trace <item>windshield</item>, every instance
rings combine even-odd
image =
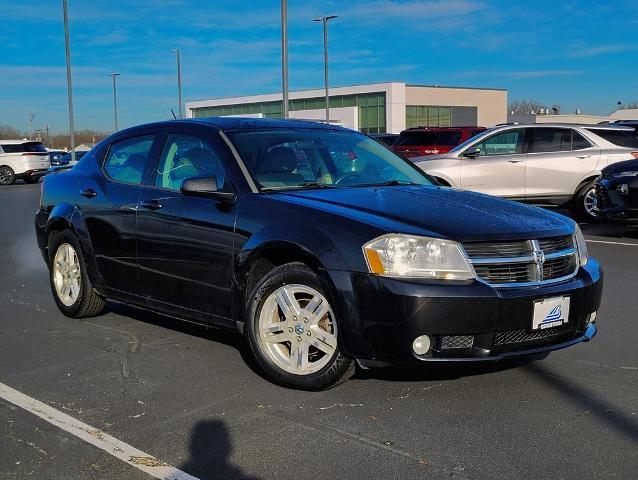
[[[451,152],[457,152],[462,150],[468,145],[477,141],[493,131],[493,129],[487,129],[479,133],[462,143],[458,145],[454,148],[449,151]]]
[[[235,146],[240,156],[261,190],[272,190],[302,188],[318,188],[408,184],[427,185],[433,184],[425,174],[384,146],[364,135],[348,131],[317,129],[273,129],[226,132]]]

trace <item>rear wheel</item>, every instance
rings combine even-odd
[[[332,387],[344,381],[354,373],[354,362],[340,353],[338,322],[319,279],[311,269],[300,263],[289,263],[276,268],[267,273],[258,284],[250,298],[245,331],[250,348],[258,364],[267,377],[277,383],[289,387],[310,390],[320,390]]]
[[[12,185],[15,181],[15,174],[12,168],[8,166],[0,166],[0,185]]]
[[[106,301],[96,293],[88,277],[78,240],[69,230],[59,232],[53,232],[49,239],[49,263],[51,288],[57,307],[66,315],[73,318],[83,318],[98,315],[103,309]]]

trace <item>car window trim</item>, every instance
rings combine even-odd
[[[148,169],[150,157],[152,156],[159,138],[161,136],[161,132],[156,130],[154,131],[149,130],[144,132],[133,132],[129,135],[123,135],[118,137],[109,143],[100,164],[100,169],[105,179],[112,183],[123,185],[138,187],[144,187]],[[105,168],[106,161],[109,157],[113,145],[122,141],[139,137],[150,136],[150,134],[154,136],[153,142],[149,151],[149,156],[146,163],[144,173],[143,171],[141,182],[139,183],[126,182],[114,179],[108,173]]]
[[[222,139],[230,150],[246,181],[252,193],[260,193],[260,191],[257,187],[256,183],[246,166],[238,152],[233,144],[223,131],[219,129],[218,134]]]

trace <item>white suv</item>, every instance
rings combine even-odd
[[[560,206],[568,205],[577,213],[593,219],[596,215],[593,209],[593,183],[603,167],[612,163],[638,157],[638,138],[631,128],[603,125],[547,124],[497,126],[474,137],[445,154],[410,159],[420,168],[446,185],[476,191],[540,205]]]
[[[16,179],[21,179],[28,183],[35,183],[45,174],[50,167],[50,162],[49,153],[41,142],[25,140],[0,140],[0,185],[10,185],[14,183]]]

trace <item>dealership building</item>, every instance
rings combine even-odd
[[[330,88],[330,122],[367,133],[398,133],[407,128],[422,126],[490,126],[507,121],[507,89],[449,87],[434,85],[414,85],[397,82],[381,83]],[[282,93],[269,94],[186,102],[187,117],[194,118],[221,116],[236,116],[282,118]],[[325,120],[325,91],[320,89],[289,92],[289,118],[320,120]]]

